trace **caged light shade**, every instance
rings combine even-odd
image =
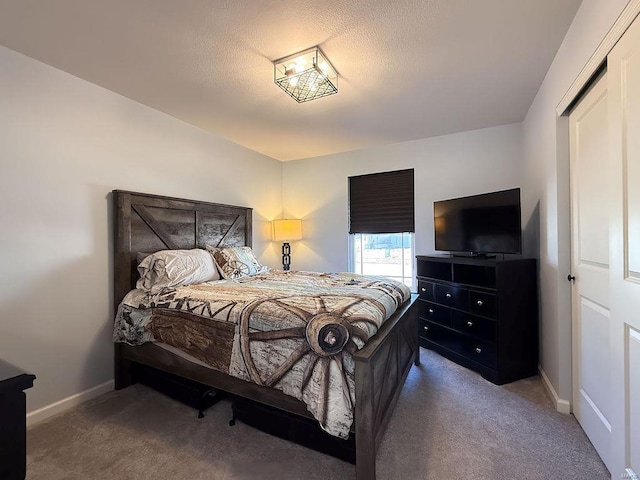
[[[304,51],[281,59],[274,62],[274,82],[294,99],[300,103],[337,93],[338,89],[338,74],[321,50],[317,46]]]

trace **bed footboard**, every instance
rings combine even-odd
[[[390,319],[386,322],[378,333],[365,347],[354,354],[356,373],[356,410],[355,415],[356,437],[356,480],[375,480],[375,468],[376,454],[407,376],[413,364],[419,365],[417,294],[413,294],[410,300]]]

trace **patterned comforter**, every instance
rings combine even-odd
[[[163,342],[179,349],[215,369],[248,381],[273,387],[304,402],[323,428],[332,435],[347,438],[352,424],[355,386],[353,353],[363,345],[410,295],[410,290],[404,284],[381,277],[370,277],[351,274],[328,274],[272,270],[238,280],[225,280],[167,289],[155,294],[134,289],[125,297],[117,312],[114,331],[114,341],[137,345],[147,342]],[[211,325],[227,328],[229,339],[215,338],[226,329],[211,329]],[[224,321],[224,325],[210,323]]]

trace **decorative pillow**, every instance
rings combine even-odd
[[[211,254],[223,278],[228,279],[237,279],[269,270],[269,268],[260,264],[254,255],[250,247],[233,247],[217,248],[206,246]]]
[[[147,257],[152,254],[148,252],[137,252],[136,255],[136,261],[138,265]]]
[[[202,249],[194,249],[192,250],[165,250],[150,254],[143,259],[138,266],[140,277],[136,285],[137,288],[154,293],[166,288],[218,280],[220,276],[211,256],[208,252]]]

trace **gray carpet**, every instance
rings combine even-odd
[[[229,402],[223,401],[211,408],[204,419],[197,419],[195,411],[145,387],[136,385],[117,392],[112,392],[28,429],[28,480],[151,479],[158,480],[307,479],[355,479],[355,471],[352,465],[258,431],[239,422],[235,427],[228,427],[231,411]],[[389,426],[377,459],[378,479],[536,479],[610,479],[609,474],[574,418],[554,411],[538,378],[527,379],[500,387],[486,381],[476,374],[444,359],[435,353],[421,349],[422,365],[412,369]]]

